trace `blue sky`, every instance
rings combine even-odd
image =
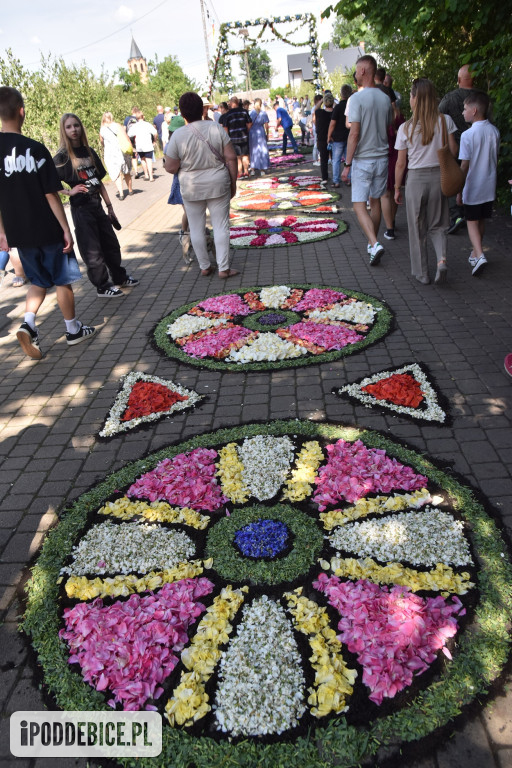
[[[68,3],[61,0],[45,0],[39,3],[32,0],[14,0],[4,4],[0,18],[0,56],[4,56],[5,50],[9,47],[26,68],[37,69],[41,53],[62,57],[68,64],[85,62],[94,72],[99,73],[103,64],[111,75],[119,66],[125,66],[129,53],[132,33],[143,55],[149,60],[156,54],[160,60],[169,55],[175,55],[186,73],[200,83],[206,80],[206,56],[199,0],[149,0],[144,4],[130,0],[74,0]],[[247,13],[254,7],[253,3],[236,0],[204,0],[207,16],[209,52],[211,56],[216,48],[218,30],[221,22],[248,19],[241,14]],[[275,16],[296,13],[312,12],[319,18],[321,11],[329,4],[329,0],[272,0],[261,0],[257,5],[260,16]],[[274,84],[286,84],[286,54],[308,50],[276,42],[267,47],[275,67],[281,71]],[[329,39],[332,24],[330,20],[318,24],[320,42]],[[294,39],[302,39],[300,32]]]

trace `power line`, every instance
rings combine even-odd
[[[162,0],[162,2],[158,3],[154,8],[142,15],[133,20],[133,19],[126,25],[111,33],[95,41],[80,47],[68,52],[61,54],[63,56],[67,56],[88,48],[104,41],[133,25],[133,24],[146,17],[155,11],[167,2],[167,0]]]

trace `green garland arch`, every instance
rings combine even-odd
[[[312,14],[306,13],[267,18],[263,17],[244,21],[235,21],[223,23],[220,28],[219,39],[216,52],[210,63],[210,77],[207,95],[211,97],[216,82],[217,72],[221,57],[225,59],[228,93],[231,97],[233,90],[233,81],[231,71],[231,57],[243,55],[247,49],[253,48],[260,42],[265,30],[268,29],[281,41],[296,47],[310,46],[313,81],[316,93],[320,93],[322,85],[320,68],[319,47],[316,25],[316,17]],[[245,48],[238,50],[229,50],[228,34],[237,34],[240,30],[258,26],[262,27],[260,31],[255,37],[247,36],[245,42]],[[299,42],[294,42],[288,38],[304,26],[309,26],[309,39]],[[276,24],[289,24],[297,21],[296,27],[286,36],[277,31]]]

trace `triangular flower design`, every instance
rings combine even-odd
[[[446,411],[439,405],[439,396],[429,378],[428,374],[419,363],[411,363],[398,368],[382,371],[339,388],[333,388],[332,393],[341,396],[346,396],[356,399],[368,407],[379,407],[391,410],[403,416],[407,416],[417,420],[434,421],[445,423],[447,418]]]
[[[139,372],[131,372],[124,377],[123,385],[114,402],[99,436],[105,438],[111,437],[157,420],[181,410],[195,406],[204,397],[193,391],[171,381]]]

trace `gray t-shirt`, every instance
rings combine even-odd
[[[350,97],[348,105],[348,119],[350,123],[356,122],[360,123],[360,132],[358,144],[354,155],[355,159],[375,159],[388,157],[388,127],[392,122],[392,111],[391,102],[388,96],[378,88],[368,87],[356,92]]]
[[[230,140],[228,135],[223,128],[213,121],[196,121],[191,124],[178,129],[173,133],[164,153],[171,158],[180,160],[179,178],[182,197],[186,200],[204,200],[209,198],[220,197],[230,191],[230,175],[223,161],[224,146],[228,144]],[[201,134],[204,140],[198,137],[197,132]],[[214,153],[208,144],[216,151]]]

